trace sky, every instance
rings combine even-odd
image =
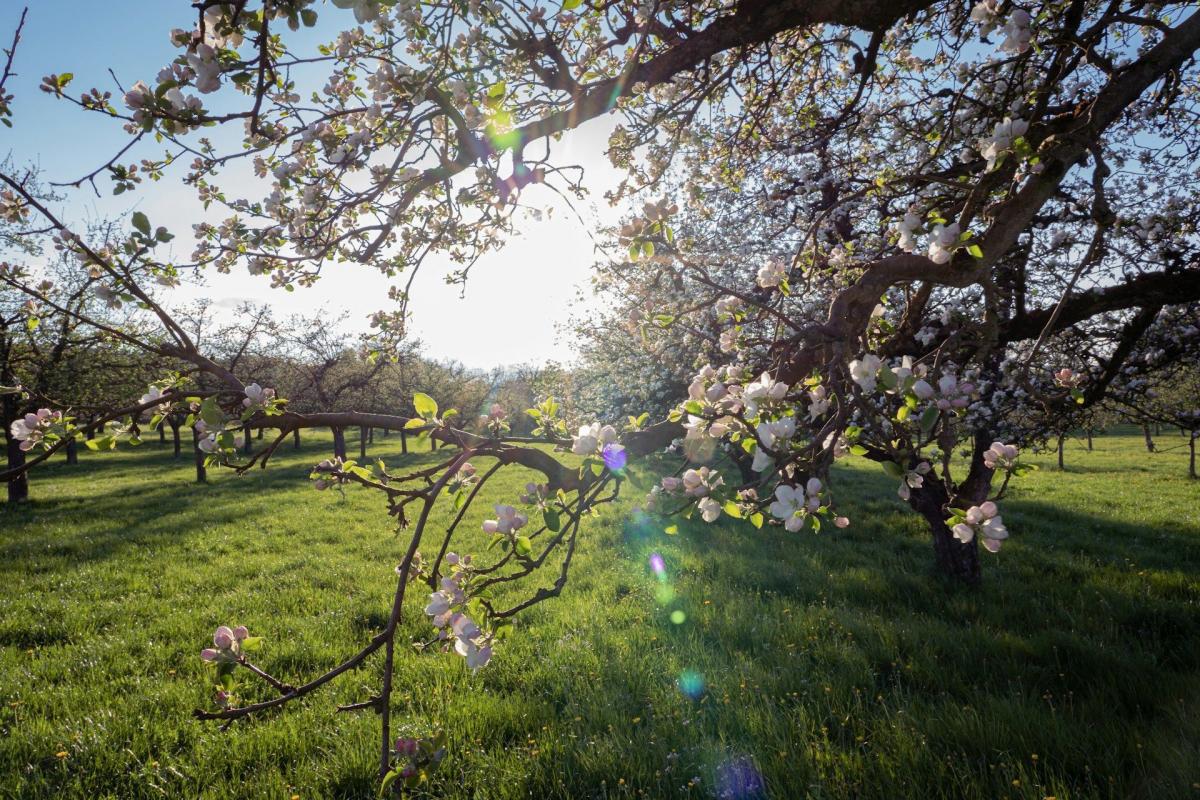
[[[604,191],[616,185],[617,175],[603,155],[613,120],[600,118],[566,135],[556,147],[563,162],[584,165],[590,196],[572,212],[547,188],[531,186],[522,194],[522,202],[554,211],[540,222],[522,222],[519,238],[477,262],[465,287],[445,285],[449,262],[435,259],[424,265],[414,284],[410,333],[424,342],[426,354],[480,368],[550,360],[570,361],[574,353],[569,331],[559,329],[589,296],[588,279],[596,256],[590,230],[614,221],[618,213],[603,200]],[[36,89],[44,74],[72,72],[75,77],[68,90],[75,95],[93,87],[120,95],[109,69],[126,88],[138,79],[148,82],[180,52],[169,44],[168,31],[195,23],[189,0],[32,0],[8,89],[14,96],[14,128],[0,130],[0,158],[8,154],[15,166],[38,165],[45,181],[73,181],[104,163],[129,141],[119,122],[89,113]],[[366,316],[387,305],[386,290],[392,281],[362,265],[331,264],[336,279],[321,279],[314,288],[289,293],[269,287],[268,279],[245,274],[207,275],[204,285],[172,289],[172,300],[181,304],[205,296],[227,310],[246,300],[269,304],[280,314],[324,312],[329,318],[347,312],[352,330],[367,330]],[[88,221],[116,218],[138,209],[176,235],[174,255],[183,261],[192,250],[191,225],[203,219],[218,220],[223,208],[205,212],[191,189],[180,184],[178,168],[159,183],[143,182],[137,192],[113,196],[109,180],[98,180],[101,196],[90,189],[66,189],[57,210],[78,230]],[[322,24],[299,40],[311,45],[332,38],[338,26],[353,24],[352,14],[326,3],[318,7]],[[0,34],[7,47],[23,4],[15,0],[0,1]],[[235,176],[219,183],[232,196],[262,197],[263,191],[239,191],[249,178]],[[161,145],[150,144],[123,157],[122,163],[162,155]]]

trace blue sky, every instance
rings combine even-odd
[[[9,154],[16,165],[37,164],[48,181],[75,180],[103,163],[129,140],[117,122],[79,109],[36,89],[43,75],[73,72],[72,95],[94,87],[118,94],[110,69],[125,87],[140,79],[148,81],[179,52],[167,40],[172,27],[190,28],[195,18],[189,0],[32,0],[8,90],[14,94],[14,129],[0,129],[0,155]],[[465,291],[445,285],[446,262],[427,263],[416,282],[412,329],[436,358],[452,358],[479,367],[552,359],[569,360],[574,352],[555,326],[567,320],[577,288],[585,288],[594,256],[587,229],[546,190],[533,186],[523,198],[532,205],[557,206],[551,221],[524,225],[521,237],[477,264]],[[364,267],[337,264],[336,280],[324,279],[312,290],[289,293],[270,289],[266,280],[243,274],[208,276],[205,286],[174,289],[180,303],[203,295],[228,308],[245,299],[270,303],[282,314],[323,310],[329,313],[349,312],[354,326],[364,328],[366,316],[384,303],[388,281]],[[182,259],[191,249],[190,226],[207,216],[189,189],[170,177],[156,184],[144,183],[137,193],[112,196],[109,181],[99,180],[100,198],[90,189],[68,190],[58,210],[78,228],[88,221],[117,217],[138,209],[177,234],[177,252]],[[600,119],[565,137],[558,147],[563,158],[586,166],[593,197],[580,208],[591,224],[614,219],[601,196],[616,180],[602,153],[612,121]],[[338,25],[352,25],[353,15],[325,3],[318,7],[322,21],[315,32],[302,33],[309,45],[332,37]],[[0,34],[7,44],[24,3],[8,0],[0,4]],[[162,147],[151,144],[122,161],[159,154]],[[232,177],[233,193],[242,178]]]

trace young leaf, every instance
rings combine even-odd
[[[146,215],[142,212],[138,211],[132,215],[132,223],[135,228],[144,235],[149,237],[151,233],[151,229],[149,221]]]
[[[414,394],[413,403],[417,414],[426,419],[431,419],[437,417],[438,405],[434,399],[428,395],[419,392]]]

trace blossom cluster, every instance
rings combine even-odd
[[[340,455],[330,459],[326,459],[318,463],[314,469],[312,475],[314,488],[321,491],[344,484],[347,480],[343,470],[345,465]]]
[[[991,552],[998,552],[1004,539],[1008,538],[1008,533],[998,512],[996,504],[991,501],[986,501],[977,506],[972,506],[960,515],[956,514],[948,522],[955,537],[965,543],[971,542],[978,535],[983,546]]]
[[[200,654],[201,659],[208,662],[231,663],[240,660],[244,643],[249,637],[247,626],[239,626],[232,628],[222,624],[215,631],[213,637],[213,647],[203,649]]]
[[[14,439],[18,441],[20,450],[27,452],[39,444],[49,445],[57,436],[57,432],[61,432],[64,422],[64,417],[61,411],[53,411],[47,408],[41,408],[36,412],[28,413],[12,422],[10,426],[10,433]]]
[[[498,533],[506,535],[514,534],[528,523],[528,517],[511,505],[497,504],[493,507],[498,519],[486,520],[481,524],[484,532],[494,534]]]
[[[810,477],[803,486],[794,486],[780,483],[775,490],[775,500],[769,508],[771,515],[782,521],[786,531],[795,532],[802,530],[808,522],[810,516],[816,514],[822,507],[822,494],[824,490],[822,482],[817,477]],[[837,523],[839,527],[846,527],[839,521],[846,519],[842,516]]]
[[[444,559],[451,569],[451,574],[442,577],[439,590],[431,593],[425,611],[438,631],[438,639],[448,643],[452,638],[454,651],[465,658],[468,666],[473,672],[487,665],[492,657],[492,635],[484,632],[466,613],[469,600],[468,588],[473,571],[472,557],[449,552]]]
[[[655,507],[658,494],[679,495],[697,500],[696,506],[705,522],[713,522],[721,516],[722,506],[711,494],[724,483],[722,475],[706,466],[690,468],[679,477],[669,476],[662,478],[659,486],[652,489],[651,499],[646,503],[651,508]]]
[[[992,170],[1005,154],[1011,151],[1016,140],[1025,135],[1029,127],[1029,123],[1021,119],[1013,119],[1006,117],[1003,121],[996,123],[990,136],[979,139],[977,143],[977,149],[987,162],[987,170]]]
[[[1015,464],[1019,452],[1016,445],[1006,444],[998,441],[992,443],[988,450],[984,452],[983,457],[984,464],[990,469],[1011,470]]]
[[[574,454],[589,457],[598,456],[609,469],[618,470],[625,466],[627,457],[624,446],[617,442],[619,432],[611,425],[602,425],[598,423],[580,426],[577,435],[573,437],[571,450]]]
[[[261,387],[258,383],[252,383],[244,387],[244,391],[245,397],[242,402],[243,407],[251,412],[270,409],[276,398],[274,389]]]

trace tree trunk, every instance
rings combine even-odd
[[[941,483],[927,480],[925,488],[912,491],[910,505],[926,520],[933,537],[936,570],[944,576],[970,586],[979,585],[981,578],[981,572],[977,539],[965,543],[957,539],[945,521],[946,515],[944,508],[949,500]]]
[[[196,483],[207,483],[207,473],[205,465],[206,454],[199,449],[200,433],[193,428],[193,438],[194,456],[196,472]]]
[[[78,464],[78,454],[77,441],[72,437],[68,439],[65,450],[66,458],[66,463],[69,465],[74,465]]]
[[[367,437],[368,435],[366,426],[360,426],[359,433],[359,438],[360,462],[365,462],[367,455]]]
[[[263,441],[265,428],[261,427],[257,429],[256,438],[258,440]]]
[[[1065,469],[1064,462],[1064,446],[1065,434],[1060,432],[1057,439],[1057,457],[1058,469],[1061,471]]]
[[[242,451],[244,455],[250,455],[253,451],[253,439],[251,427],[247,421],[243,426],[243,446]]]
[[[407,434],[405,430],[401,430],[400,434],[401,438],[401,444],[402,454],[408,454],[407,439]]]
[[[16,503],[28,499],[29,489],[27,473],[23,472],[19,474],[9,478],[7,485],[7,499],[9,503]],[[7,434],[7,468],[11,470],[22,466],[26,460],[26,453],[19,448],[20,442],[14,437]]]
[[[301,446],[301,437],[299,428],[295,428],[292,432],[293,436],[293,448],[298,450]]]
[[[1155,445],[1148,425],[1143,425],[1142,428],[1144,436],[1145,444],[1147,451],[1151,453],[1155,452]]]
[[[1093,452],[1093,434],[1091,430],[1086,431],[1087,444],[1087,448],[1088,452]]]
[[[1196,438],[1200,435],[1200,431],[1192,432],[1192,434],[1189,438],[1189,478],[1193,479],[1197,479],[1196,458]]]
[[[334,442],[333,443],[334,456],[346,460],[346,447],[344,429],[338,427],[332,429]]]
[[[164,424],[160,421],[158,428],[159,435],[160,439],[160,444],[166,444],[166,433]]]
[[[372,444],[374,443],[375,435],[375,427],[368,427],[368,442]]]
[[[172,431],[173,449],[173,456],[177,461],[181,456],[181,450],[180,421],[175,420],[170,423]]]

